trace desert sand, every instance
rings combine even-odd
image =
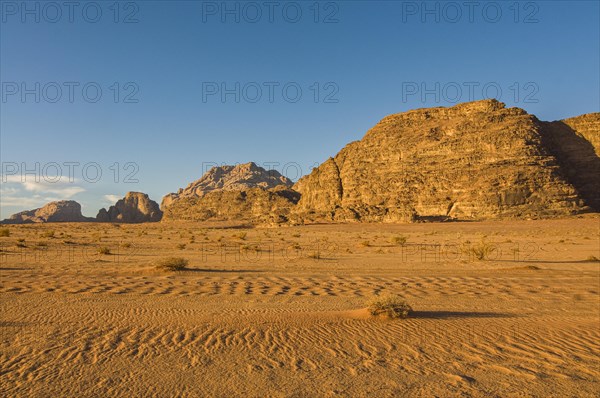
[[[166,223],[131,225],[95,224],[48,224],[7,226],[9,236],[1,237],[0,296],[1,314],[0,395],[8,397],[106,397],[110,396],[247,397],[450,397],[596,397],[600,387],[600,309],[599,217],[593,214],[556,220],[399,224],[342,224],[271,228],[247,228],[230,224]],[[371,316],[364,306],[370,298],[387,293],[401,295],[415,309],[406,320]],[[189,259],[188,270],[176,272],[156,270],[155,262],[170,255]],[[490,249],[484,259],[477,259],[472,249],[482,245]]]

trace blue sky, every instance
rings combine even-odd
[[[196,179],[211,165],[254,162],[279,169],[294,180],[363,134],[386,115],[420,107],[443,106],[491,96],[550,121],[600,110],[600,9],[597,1],[480,2],[468,9],[465,2],[315,1],[279,2],[271,7],[264,2],[228,2],[224,9],[221,2],[183,1],[120,1],[76,2],[71,10],[61,2],[3,1],[0,34],[0,78],[2,85],[0,120],[3,173],[1,217],[57,199],[73,199],[82,203],[85,215],[92,216],[129,190],[147,192],[155,201]],[[33,170],[23,177],[23,169]]]

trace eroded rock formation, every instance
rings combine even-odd
[[[70,200],[63,201],[50,202],[42,207],[32,210],[20,212],[13,215],[9,218],[3,221],[4,224],[21,224],[34,223],[57,222],[87,222],[94,221],[94,219],[83,216],[81,212],[81,206],[78,202]]]
[[[130,223],[157,222],[161,220],[162,216],[162,212],[156,202],[151,200],[147,194],[138,192],[128,192],[124,198],[118,201],[107,210],[102,208],[95,219],[99,222]]]

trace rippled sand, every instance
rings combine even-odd
[[[600,264],[591,257],[599,257],[599,218],[595,215],[565,220],[397,225],[327,225],[272,229],[190,224],[99,225],[95,224],[69,224],[9,226],[10,236],[1,238],[0,294],[1,306],[0,392],[2,396],[40,397],[161,396],[201,397],[330,396],[366,397],[411,396],[538,397],[597,396],[600,386]],[[408,320],[395,320],[371,317],[364,308],[369,297],[390,292],[403,296],[416,310]],[[190,260],[189,271],[159,272],[152,263],[166,256],[181,256]],[[477,260],[468,249],[483,242],[492,248],[486,260]],[[391,238],[402,235],[408,238],[404,247]],[[100,247],[108,249],[111,254],[98,254]]]

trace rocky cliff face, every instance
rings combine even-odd
[[[495,99],[462,104],[449,108],[420,109],[386,117],[368,132],[362,140],[351,143],[295,184],[293,188],[303,195],[294,211],[295,215],[304,220],[397,222],[419,220],[521,218],[533,218],[571,214],[586,209],[584,198],[561,169],[561,163],[549,144],[552,135],[547,124],[518,108],[507,108]],[[569,122],[584,124],[589,132],[596,128],[586,120]],[[590,155],[589,163],[598,162],[587,150],[586,156]],[[578,149],[574,149],[571,154],[568,158],[573,159]]]
[[[191,183],[185,189],[181,189],[176,193],[170,193],[164,197],[160,206],[164,210],[173,203],[181,199],[193,199],[200,198],[213,191],[241,191],[254,188],[260,188],[265,190],[281,186],[290,187],[293,185],[292,181],[283,176],[275,170],[268,171],[252,162],[234,166],[225,166],[213,167],[198,180]]]
[[[187,197],[176,200],[164,209],[164,220],[217,221],[228,221],[233,220],[247,223],[269,225],[278,224],[288,222],[291,210],[299,200],[299,193],[282,186],[271,189],[253,188],[238,190],[215,190],[207,193],[200,197]]]
[[[54,202],[51,202],[40,208],[28,211],[21,212],[13,215],[8,219],[4,220],[3,223],[8,224],[21,224],[34,223],[57,222],[85,222],[94,221],[93,218],[84,217],[81,212],[81,205],[75,201],[58,201]]]
[[[108,209],[101,209],[95,219],[99,222],[132,223],[153,222],[157,222],[161,220],[162,216],[162,212],[159,208],[158,204],[150,199],[147,194],[136,192],[128,192],[124,198],[120,200],[113,206]]]
[[[590,113],[563,120],[561,122],[568,126],[575,132],[591,144],[593,147],[597,156],[600,156],[600,113]]]
[[[571,182],[585,202],[596,211],[600,211],[600,113],[594,113],[554,122],[542,122],[542,130],[546,145],[549,150],[557,159],[561,166],[561,170],[564,177]]]

